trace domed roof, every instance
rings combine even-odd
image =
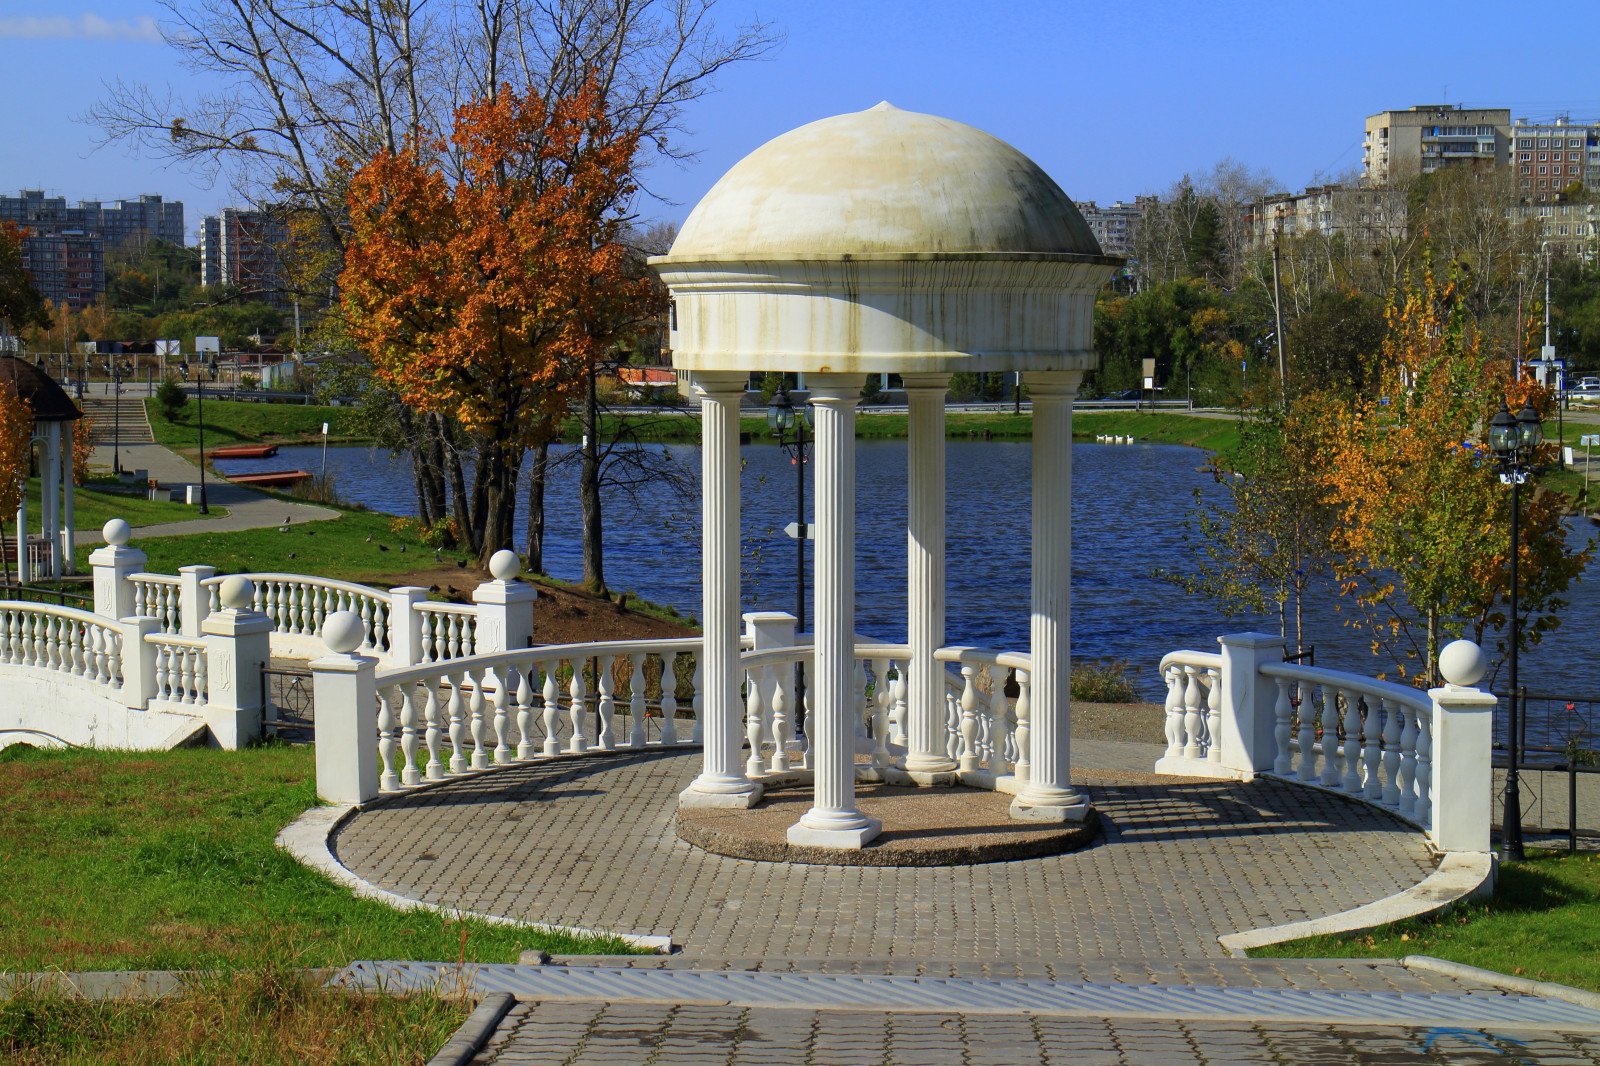
[[[44,371],[14,356],[0,356],[0,381],[12,384],[21,398],[29,403],[35,422],[72,421],[82,417],[79,408],[63,389]]]
[[[822,119],[779,136],[750,153],[725,174],[692,211],[672,247],[670,257],[762,258],[855,253],[1026,253],[1102,255],[1098,242],[1068,196],[1038,165],[1010,145],[974,127],[936,116],[901,110],[885,102],[869,110]]]

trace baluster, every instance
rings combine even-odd
[[[365,597],[360,598],[360,616],[363,624],[364,638],[361,647],[363,651],[375,648],[372,637],[373,625],[371,601]]]
[[[771,713],[774,747],[769,769],[774,773],[787,772],[790,768],[789,747],[793,740],[791,705],[792,696],[791,689],[792,681],[785,681],[786,673],[792,680],[792,664],[776,664],[765,667],[762,683],[771,694]]]
[[[329,596],[328,590],[320,587],[316,592],[314,600],[314,630],[319,636],[322,632],[324,621],[329,613],[327,609]]]
[[[1383,801],[1384,789],[1380,770],[1382,757],[1383,717],[1381,702],[1377,696],[1363,695],[1366,711],[1362,731],[1362,753],[1365,769],[1364,798],[1376,803]]]
[[[1205,672],[1206,682],[1206,756],[1208,761],[1220,764],[1221,760],[1221,684],[1220,671],[1214,668],[1207,668]]]
[[[560,754],[560,746],[557,738],[558,718],[558,691],[556,677],[559,661],[553,660],[542,664],[544,679],[542,694],[543,723],[545,732],[543,751],[546,756],[554,756]]]
[[[1416,802],[1414,810],[1414,819],[1425,828],[1431,828],[1432,763],[1431,758],[1432,734],[1432,709],[1417,709],[1418,732],[1416,746]]]
[[[508,716],[507,709],[510,699],[508,688],[510,681],[509,668],[496,669],[491,668],[484,673],[494,677],[493,708],[493,729],[496,740],[492,761],[497,765],[509,764],[512,760],[512,752],[507,742]]]
[[[475,618],[463,617],[461,629],[462,631],[461,640],[464,654],[468,656],[476,655],[475,626]]]
[[[1183,751],[1183,758],[1195,760],[1202,758],[1201,735],[1204,722],[1202,715],[1202,698],[1199,681],[1200,669],[1192,665],[1184,664],[1183,669],[1185,676],[1185,684],[1183,700],[1185,741]]]
[[[465,674],[461,673],[446,674],[451,686],[451,693],[448,703],[448,733],[452,749],[449,761],[449,771],[454,774],[463,773],[468,767],[468,761],[462,750],[462,742],[465,736],[464,705],[461,694],[461,688]]]
[[[1006,668],[992,663],[989,668],[991,683],[990,705],[991,729],[991,747],[989,767],[997,777],[1007,772],[1007,746],[1011,734],[1010,711],[1005,693]]]
[[[399,779],[395,771],[393,762],[396,745],[395,729],[396,717],[391,704],[396,697],[396,686],[385,686],[378,691],[378,709],[377,722],[379,735],[378,744],[378,753],[380,765],[380,791],[393,791],[399,788]]]
[[[537,664],[531,661],[517,664],[516,718],[519,736],[517,755],[518,760],[526,760],[534,757],[535,749],[531,736],[532,718],[532,688],[530,684],[530,673],[537,679]]]
[[[439,679],[435,676],[424,680],[426,695],[424,714],[426,723],[425,740],[428,756],[425,772],[428,781],[444,779],[444,769],[439,757],[440,739],[441,730],[440,725]]]
[[[67,640],[67,652],[69,663],[69,670],[72,675],[81,677],[84,672],[84,658],[82,648],[84,629],[80,624],[75,623],[68,629]],[[0,626],[0,657],[3,657],[6,644],[6,639],[3,628]]]
[[[1323,686],[1322,740],[1321,745],[1323,756],[1320,783],[1329,788],[1339,788],[1341,783],[1340,753],[1338,735],[1341,718],[1339,712],[1339,691],[1334,688]]]
[[[198,688],[198,650],[191,647],[184,647],[182,651],[183,702],[191,704],[196,703],[196,695]]]
[[[205,592],[209,609],[208,613],[220,610],[220,582],[215,582],[205,585]],[[264,604],[264,587],[257,583],[252,605],[254,610],[261,611]]]
[[[857,659],[854,663],[854,694],[856,705],[855,727],[853,731],[855,738],[863,738],[868,735],[871,722],[872,704],[867,695],[868,678],[865,661]],[[856,747],[853,740],[852,751]]]
[[[483,693],[484,684],[482,671],[475,677],[470,671],[465,674],[472,686],[469,705],[470,715],[470,734],[472,743],[471,766],[474,770],[488,769],[489,759],[484,743],[484,709],[485,701]]]
[[[13,612],[7,608],[0,608],[0,663],[10,663],[13,657],[11,645]]]
[[[379,600],[374,603],[374,644],[376,649],[380,651],[388,651],[387,641],[388,629],[387,623],[388,617],[388,605],[385,601]]]
[[[155,655],[155,691],[158,697],[164,699],[170,699],[172,685],[170,660],[171,646],[157,643]]]
[[[1399,742],[1400,759],[1399,768],[1399,794],[1397,806],[1398,813],[1405,817],[1415,817],[1416,794],[1415,789],[1417,764],[1418,712],[1407,704],[1401,704],[1398,709],[1402,717],[1402,730]]]
[[[1399,809],[1401,790],[1399,777],[1402,758],[1401,754],[1402,730],[1400,719],[1405,712],[1393,699],[1383,698],[1381,704],[1384,714],[1384,726],[1382,735],[1384,776],[1381,803],[1392,809]]]
[[[460,647],[458,621],[458,616],[450,613],[448,620],[446,647],[448,651],[448,655],[451,659],[459,657]]]
[[[634,749],[643,748],[647,742],[646,724],[647,712],[645,694],[645,665],[647,656],[643,653],[633,653],[628,657],[631,667],[629,683],[629,709],[630,723],[629,748]]]
[[[111,629],[102,628],[102,638],[106,647],[104,679],[115,688],[120,688],[122,684],[121,661],[121,640],[120,633]]]
[[[893,698],[893,731],[892,742],[904,749],[909,745],[906,730],[908,678],[908,664],[902,660],[897,663],[895,680],[892,692]]]
[[[1031,766],[1029,755],[1029,747],[1031,740],[1031,697],[1030,678],[1027,670],[1017,669],[1016,674],[1019,690],[1015,705],[1015,712],[1016,725],[1014,735],[1016,754],[1013,773],[1018,784],[1029,781]]]
[[[745,766],[746,776],[752,778],[761,776],[765,767],[761,753],[761,744],[763,736],[763,718],[764,708],[762,678],[759,672],[747,673],[746,688],[746,713],[745,730],[749,753]]]
[[[959,704],[961,713],[960,725],[961,747],[959,758],[959,768],[962,773],[974,772],[979,769],[977,746],[978,723],[976,714],[977,702],[975,683],[976,668],[971,663],[961,663],[963,686]]]
[[[1182,668],[1174,665],[1167,668],[1165,672],[1165,679],[1167,686],[1167,695],[1165,703],[1165,733],[1168,743],[1166,758],[1180,758],[1183,754],[1183,730]]]
[[[597,680],[598,694],[598,709],[600,720],[600,730],[596,745],[599,750],[615,750],[614,720],[615,706],[614,689],[616,656],[596,657],[596,669],[600,672]]]
[[[691,743],[697,745],[702,744],[702,698],[703,656],[696,654],[694,658],[694,666],[691,682],[692,693],[691,698],[691,706],[693,721],[691,736]]]
[[[885,658],[873,659],[874,685],[874,709],[871,734],[875,742],[871,764],[881,777],[891,763],[889,748],[890,738],[890,715],[894,697],[889,675],[891,660]]]
[[[568,752],[581,753],[588,750],[588,739],[583,731],[584,727],[583,719],[586,708],[586,683],[582,659],[573,659],[569,661],[572,671],[572,676],[569,685],[569,716],[573,729],[569,742]]]
[[[802,766],[807,769],[815,769],[813,760],[814,714],[812,703],[811,688],[807,687],[802,699],[805,728],[805,742],[802,754]]]
[[[35,665],[35,649],[36,645],[35,630],[38,618],[37,614],[31,611],[27,611],[22,616],[22,639],[23,665],[31,667]]]
[[[662,667],[660,686],[660,707],[662,719],[660,737],[660,744],[664,746],[678,743],[675,720],[677,706],[676,691],[677,682],[676,673],[676,653],[668,651],[661,655]]]
[[[1293,707],[1289,695],[1290,678],[1278,677],[1275,681],[1278,691],[1274,712],[1276,721],[1274,733],[1276,748],[1273,771],[1277,776],[1289,776],[1292,766],[1291,742],[1292,734],[1291,720],[1293,713]]]
[[[204,704],[209,701],[209,688],[208,661],[205,649],[201,648],[194,651],[195,665],[195,692],[197,702]]]
[[[1343,758],[1343,775],[1342,787],[1348,794],[1361,795],[1363,787],[1361,776],[1362,762],[1362,720],[1360,712],[1360,693],[1348,688],[1342,690],[1345,704]]]
[[[1316,769],[1316,707],[1317,685],[1300,681],[1301,702],[1298,709],[1300,757],[1297,773],[1298,780],[1308,783],[1315,783],[1318,779]],[[1327,699],[1327,690],[1322,689],[1323,698]]]
[[[959,762],[962,755],[962,708],[960,695],[951,693],[947,685],[945,696],[946,708],[946,725],[947,735],[946,739],[947,755],[951,760]]]

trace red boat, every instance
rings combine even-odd
[[[242,485],[256,485],[269,487],[290,486],[312,477],[309,472],[302,470],[289,470],[257,473],[228,475],[227,479],[230,483]]]
[[[212,449],[209,454],[212,459],[229,459],[262,458],[276,456],[279,447],[275,444],[257,444],[230,446]]]

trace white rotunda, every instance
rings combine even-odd
[[[815,805],[788,831],[793,844],[858,849],[879,832],[854,800],[855,414],[867,373],[901,374],[909,401],[907,750],[893,777],[931,786],[954,782],[958,771],[945,746],[944,666],[934,656],[945,640],[945,395],[952,372],[1021,371],[1033,411],[1031,703],[1026,780],[1018,784],[1011,812],[1022,819],[1082,820],[1088,808],[1069,782],[1071,427],[1073,398],[1084,371],[1096,366],[1092,332],[1094,296],[1123,261],[1105,256],[1072,201],[1042,169],[1010,145],[968,125],[883,104],[811,123],[768,142],[737,163],[694,208],[668,255],[650,261],[672,292],[672,365],[688,372],[703,407],[703,770],[680,800],[686,806],[752,806],[762,793],[741,762],[739,607],[739,406],[751,372],[805,373],[815,419],[815,621],[810,736]]]

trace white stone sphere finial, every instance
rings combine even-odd
[[[507,581],[514,579],[521,570],[521,561],[516,553],[508,549],[501,549],[491,556],[489,567],[492,575],[496,580]]]
[[[236,611],[249,609],[253,604],[255,588],[252,581],[242,575],[234,575],[226,578],[221,584],[219,592],[220,601],[224,607]]]
[[[1461,639],[1452,642],[1444,647],[1439,654],[1439,670],[1442,677],[1450,684],[1462,687],[1471,687],[1484,676],[1487,668],[1487,659],[1479,645],[1469,640]]]
[[[102,529],[102,534],[107,543],[114,547],[125,547],[131,538],[132,529],[128,522],[119,518],[114,518],[105,523]]]
[[[341,610],[328,615],[323,622],[323,639],[331,651],[342,654],[352,653],[361,646],[367,634],[361,618],[357,613],[347,610]]]

